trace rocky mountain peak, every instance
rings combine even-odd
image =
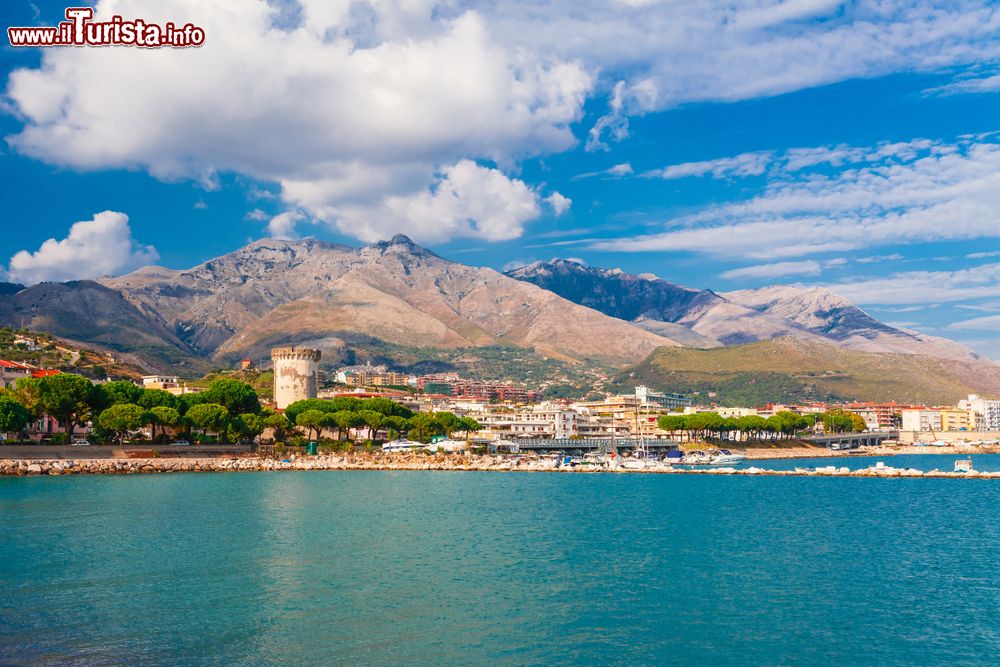
[[[356,253],[363,257],[393,255],[403,258],[411,257],[416,258],[427,258],[442,259],[438,255],[414,242],[411,238],[404,234],[397,234],[388,240],[376,242],[357,249]]]

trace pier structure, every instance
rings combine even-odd
[[[582,452],[592,452],[606,454],[612,451],[623,451],[634,450],[642,446],[648,451],[664,452],[679,448],[679,443],[675,440],[670,439],[644,438],[635,437],[625,438],[620,437],[608,438],[516,438],[508,441],[518,446],[516,450],[522,452],[531,451],[535,452],[546,451],[569,451],[578,450]]]
[[[879,446],[888,440],[899,440],[899,431],[876,431],[874,432],[836,433],[806,437],[801,439],[811,444],[832,449],[853,449],[863,447]]]

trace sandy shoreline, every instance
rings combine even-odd
[[[554,467],[554,461],[525,457],[478,455],[364,454],[310,456],[281,460],[253,456],[196,458],[62,459],[0,459],[0,476],[59,475],[110,475],[188,472],[249,472],[326,470],[357,471],[365,470],[392,471],[422,470],[431,471],[548,472],[581,474],[596,473],[634,473],[716,475],[895,477],[953,477],[1000,478],[1000,472],[984,472],[956,473],[949,470],[928,472],[912,469],[897,469],[890,466],[851,471],[833,463],[812,469],[768,470],[746,465],[739,467],[676,468],[665,465],[656,465],[642,469],[605,468],[594,465],[584,465],[573,467]],[[786,449],[748,450],[755,460],[769,460],[793,458],[817,458],[816,449]],[[878,451],[877,456],[909,453],[932,454],[957,454],[952,448],[894,448],[890,451]],[[834,452],[822,457],[834,459],[855,456]]]

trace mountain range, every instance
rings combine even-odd
[[[623,369],[647,360],[655,351],[673,348],[711,349],[781,339],[880,355],[914,355],[983,368],[986,375],[1000,374],[1000,367],[956,343],[885,325],[844,299],[824,289],[782,286],[725,293],[676,285],[648,274],[632,275],[617,269],[601,269],[566,260],[539,262],[505,273],[449,261],[401,236],[358,248],[307,239],[299,241],[261,240],[185,271],[149,266],[123,276],[28,286],[0,284],[0,324],[32,329],[114,350],[150,370],[191,374],[243,358],[266,359],[272,345],[299,344],[320,347],[329,365],[370,356],[375,348],[391,362],[394,351],[426,352],[440,358],[486,348],[517,350],[567,365]]]
[[[785,336],[864,352],[914,354],[965,361],[979,360],[978,354],[955,342],[893,327],[876,320],[849,301],[824,288],[781,286],[721,293],[693,289],[673,284],[650,274],[631,275],[618,269],[592,268],[572,259],[533,263],[509,272],[511,277],[530,282],[575,302],[672,338],[690,347],[707,348],[761,341]]]

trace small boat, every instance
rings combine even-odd
[[[686,453],[681,461],[681,465],[707,465],[711,463],[712,457],[708,454],[700,450],[695,450]]]
[[[967,459],[960,459],[955,461],[953,471],[965,473],[969,472],[973,470],[971,457]]]
[[[382,450],[387,453],[392,452],[403,452],[414,451],[426,447],[426,445],[403,438],[391,441],[382,444]]]
[[[719,450],[712,450],[708,453],[711,457],[710,465],[732,465],[740,463],[746,459],[745,455],[741,453],[734,453],[726,449]]]

